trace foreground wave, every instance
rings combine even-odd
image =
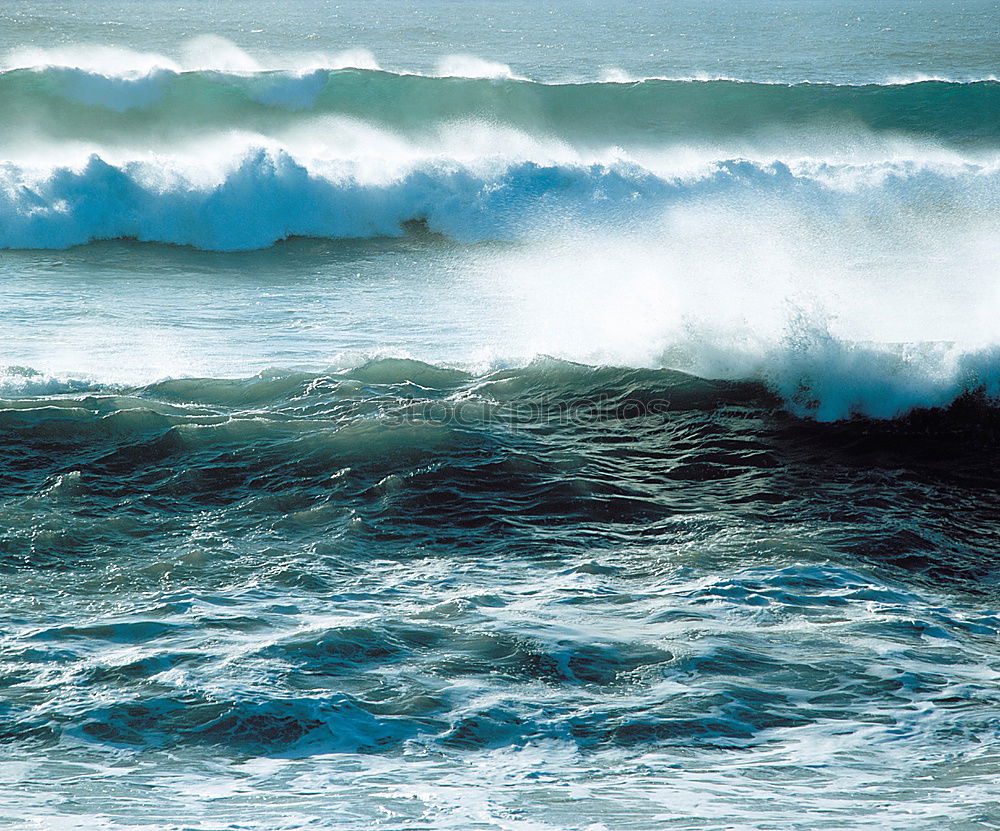
[[[654,745],[695,749],[762,748],[796,730],[819,736],[868,723],[898,726],[898,707],[943,699],[992,712],[972,674],[961,684],[919,667],[927,636],[947,642],[953,661],[973,659],[980,642],[995,641],[1000,621],[935,606],[920,595],[945,581],[968,591],[992,591],[1000,560],[980,527],[996,518],[996,493],[960,498],[992,480],[1000,455],[1000,416],[970,401],[889,424],[814,425],[784,416],[761,385],[704,381],[681,373],[591,368],[550,361],[481,377],[407,360],[379,360],[333,375],[271,372],[246,380],[177,379],[115,394],[108,390],[0,401],[0,436],[9,474],[0,486],[0,579],[16,578],[23,591],[49,591],[71,577],[90,610],[126,588],[149,601],[127,614],[60,611],[5,627],[3,654],[22,673],[38,673],[30,692],[0,714],[2,735],[39,749],[61,744],[140,750],[216,748],[257,755],[396,752],[416,742],[449,753],[552,740],[586,752],[630,752]],[[780,636],[718,630],[720,607],[812,622]],[[886,664],[858,657],[856,640],[876,650],[879,637],[901,652],[890,673],[924,679],[893,683],[886,698]],[[536,596],[538,569],[552,572],[541,613],[504,622],[503,610]],[[602,629],[600,612],[606,602],[630,604],[636,628]],[[906,525],[871,522],[890,503]],[[815,527],[808,539],[783,540],[780,528]],[[961,508],[961,521],[937,506],[947,493]],[[498,583],[495,570],[519,565],[521,577]],[[711,620],[717,635],[689,639]],[[467,590],[449,594],[454,569]],[[731,561],[708,580],[703,570]],[[661,694],[667,678],[678,694]]]
[[[343,416],[369,414],[368,404],[349,398],[363,381],[413,393],[391,399],[392,413],[380,407],[376,415],[395,424],[426,422],[517,429],[551,423],[567,427],[614,418],[658,418],[669,414],[746,406],[767,414],[783,410],[796,416],[822,422],[843,421],[871,429],[872,420],[900,419],[920,411],[934,413],[931,419],[947,427],[951,413],[960,421],[972,412],[987,415],[1000,404],[1000,349],[992,347],[976,351],[940,350],[931,345],[922,359],[897,347],[842,343],[829,339],[807,348],[789,345],[761,357],[759,375],[736,379],[704,378],[677,370],[596,367],[544,357],[519,368],[500,369],[484,375],[403,358],[378,358],[357,366],[320,373],[271,369],[245,379],[177,378],[139,387],[64,376],[47,375],[27,367],[0,367],[0,395],[10,401],[48,396],[53,407],[78,406],[71,403],[77,395],[109,396],[111,402],[136,396],[220,406],[284,407],[291,393],[305,404],[310,396],[329,389],[344,390]]]

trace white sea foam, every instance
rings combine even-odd
[[[443,58],[437,64],[437,74],[444,77],[482,78],[489,79],[517,79],[526,80],[514,74],[509,66],[503,63],[486,60],[472,55],[451,55]]]
[[[48,67],[58,67],[83,70],[87,72],[109,76],[127,77],[138,77],[160,70],[181,71],[182,67],[179,62],[157,53],[138,51],[121,47],[93,44],[79,44],[45,48],[37,47],[24,47],[11,50],[0,63],[3,70],[20,69],[40,69]]]
[[[271,71],[310,72],[319,69],[336,70],[346,68],[378,70],[380,66],[371,51],[358,47],[335,51],[293,51],[277,54],[263,52],[254,55],[225,38],[207,34],[195,37],[182,43],[175,56],[99,44],[78,44],[50,47],[23,47],[10,50],[0,61],[0,70],[60,68],[75,69],[112,78],[137,78],[161,71],[177,72],[210,71],[249,74]]]

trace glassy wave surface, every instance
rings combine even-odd
[[[988,4],[853,3],[805,15],[797,1],[754,3],[755,14],[699,4],[603,4],[586,27],[571,4],[482,3],[413,5],[405,26],[385,3],[239,7],[273,21],[258,32],[233,10],[176,9],[154,0],[140,23],[114,3],[85,3],[72,19],[60,4],[39,0],[33,15],[0,11],[0,713],[0,825],[11,828],[302,829],[923,829],[994,827],[998,813],[1000,502],[1000,99]]]

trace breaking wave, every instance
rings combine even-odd
[[[424,159],[410,165],[373,169],[362,160],[298,160],[284,150],[257,147],[208,169],[185,159],[136,160],[115,165],[94,154],[82,165],[39,170],[11,164],[0,166],[0,248],[63,248],[95,240],[123,238],[187,245],[210,250],[261,249],[287,237],[360,238],[401,235],[408,223],[424,223],[429,230],[462,242],[523,239],[542,234],[554,223],[615,227],[631,226],[658,215],[670,205],[713,198],[739,199],[772,198],[816,211],[872,210],[880,207],[890,212],[948,201],[981,212],[996,202],[1000,173],[997,165],[893,163],[857,165],[761,163],[740,159],[723,160],[680,174],[659,173],[627,160],[610,163],[540,163],[531,161]]]
[[[439,420],[459,426],[472,424],[522,426],[540,423],[600,420],[616,413],[634,418],[742,405],[772,412],[777,406],[797,416],[824,422],[858,419],[894,419],[917,410],[946,411],[958,401],[976,401],[988,409],[1000,405],[1000,346],[966,349],[936,345],[892,348],[841,341],[816,331],[809,337],[787,338],[757,354],[715,351],[711,362],[701,355],[699,368],[706,377],[669,368],[653,369],[585,365],[541,356],[525,365],[494,369],[486,374],[452,366],[438,366],[407,358],[376,358],[355,366],[315,372],[269,369],[249,378],[220,379],[180,377],[138,387],[119,380],[111,381],[91,376],[53,375],[22,367],[0,367],[0,398],[8,402],[48,397],[57,407],[72,406],[67,396],[93,395],[152,398],[161,401],[221,407],[285,408],[292,397],[301,404],[338,386],[349,392],[356,381],[388,388],[394,416],[380,415],[393,423]],[[342,415],[364,413],[364,402],[337,396]],[[35,405],[18,405],[14,413],[33,412]],[[42,409],[44,418],[66,411]]]

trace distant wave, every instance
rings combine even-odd
[[[7,115],[0,134],[13,138],[26,133],[78,140],[156,136],[224,129],[266,130],[292,124],[306,116],[334,114],[357,118],[396,130],[419,131],[442,121],[482,120],[576,141],[698,140],[816,128],[903,134],[971,147],[1000,141],[1000,82],[925,80],[851,86],[817,83],[776,84],[728,80],[643,80],[629,83],[619,77],[602,83],[546,84],[516,78],[507,66],[459,56],[442,62],[440,77],[396,74],[371,68],[319,68],[303,71],[226,72],[214,70],[181,71],[156,67],[125,75],[71,67],[20,68],[0,72],[0,106]]]
[[[815,82],[843,86],[896,85],[932,81],[963,83],[1000,80],[997,75],[955,76],[936,73],[916,73],[883,78],[861,77],[852,81],[829,82],[821,78],[767,77],[738,77],[717,73],[702,72],[653,74],[634,74],[616,66],[599,67],[591,77],[582,74],[572,79],[549,81],[515,72],[504,60],[465,53],[443,55],[437,60],[433,70],[421,72],[408,67],[383,67],[372,52],[362,47],[353,47],[333,52],[310,50],[251,54],[226,38],[204,33],[182,43],[176,56],[95,43],[64,44],[50,47],[25,47],[12,49],[0,61],[0,71],[19,69],[77,69],[110,77],[133,78],[163,70],[176,73],[201,71],[244,74],[275,72],[301,73],[349,68],[390,71],[398,75],[425,75],[433,77],[496,78],[516,79],[556,85],[593,82],[631,83],[653,80],[678,81],[702,81],[719,80],[781,85]]]

